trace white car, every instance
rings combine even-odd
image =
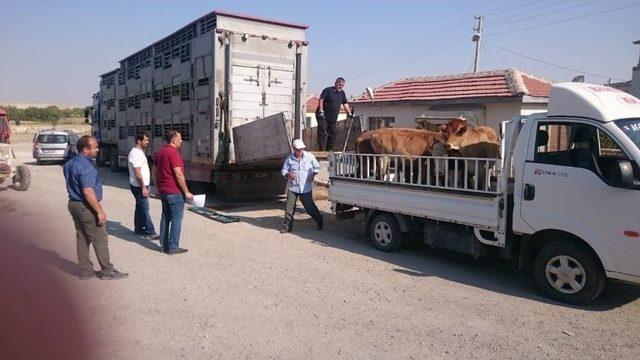
[[[69,159],[77,153],[76,148],[76,143],[80,136],[70,131],[54,130],[42,130],[34,135],[33,144],[33,156],[39,165],[46,161],[65,161]]]

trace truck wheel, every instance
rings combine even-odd
[[[119,172],[120,170],[118,163],[118,151],[116,147],[112,147],[114,148],[111,148],[109,154],[109,158],[110,168],[111,172]]]
[[[108,151],[110,149],[101,147],[99,148],[99,152],[96,158],[96,165],[99,167],[103,167],[106,165],[105,162],[104,158],[105,156],[104,151]],[[110,152],[109,154],[106,155],[110,155]]]
[[[383,251],[388,252],[396,251],[402,246],[403,240],[403,235],[394,216],[388,213],[386,214],[380,214],[374,217],[375,218],[371,221],[370,230],[370,238],[376,248]]]
[[[545,296],[563,302],[571,304],[585,304],[595,299],[601,292],[604,287],[606,280],[604,271],[596,256],[584,246],[576,243],[565,241],[551,243],[542,248],[535,259],[534,268],[534,275],[537,284]]]
[[[29,188],[31,180],[31,175],[30,170],[27,166],[23,165],[17,165],[16,172],[12,179],[14,188],[19,191],[25,191]]]

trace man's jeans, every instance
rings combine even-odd
[[[312,191],[304,193],[297,193],[287,190],[287,198],[285,210],[284,228],[288,231],[292,231],[297,198],[299,197],[304,208],[307,212],[319,226],[322,226],[324,220],[313,200]]]
[[[318,124],[317,129],[319,151],[334,151],[334,144],[336,136],[336,121],[330,121],[319,119],[317,120]]]
[[[160,197],[162,204],[162,214],[160,228],[160,240],[164,252],[172,251],[179,248],[179,241],[184,210],[185,201],[182,193],[176,194],[161,194]]]
[[[142,197],[142,188],[137,186],[130,185],[131,191],[134,196],[136,201],[134,217],[134,230],[136,234],[149,235],[155,234],[155,229],[150,215],[148,198]]]

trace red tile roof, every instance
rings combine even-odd
[[[548,97],[552,85],[550,81],[539,78],[516,69],[461,74],[448,76],[411,78],[399,80],[374,89],[374,98],[376,102],[455,99],[468,98],[505,97],[518,97],[524,95],[536,97]],[[371,102],[370,97],[365,93],[355,98],[352,102]]]

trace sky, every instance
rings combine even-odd
[[[544,0],[534,1],[464,0],[432,1],[394,0],[253,1],[100,0],[62,0],[56,1],[0,0],[0,104],[49,104],[61,107],[90,105],[92,94],[98,90],[99,75],[118,67],[118,61],[164,37],[213,10],[221,10],[308,25],[307,36],[309,43],[309,93],[317,94],[339,76],[346,78],[345,90],[349,96],[363,93],[365,86],[377,87],[406,77],[451,75],[473,71],[475,15],[484,16],[479,66],[480,71],[516,68],[554,82],[569,81],[576,75],[585,75],[586,82],[603,83],[630,80],[633,66],[638,66],[640,47],[631,43],[640,39],[640,0]]]

